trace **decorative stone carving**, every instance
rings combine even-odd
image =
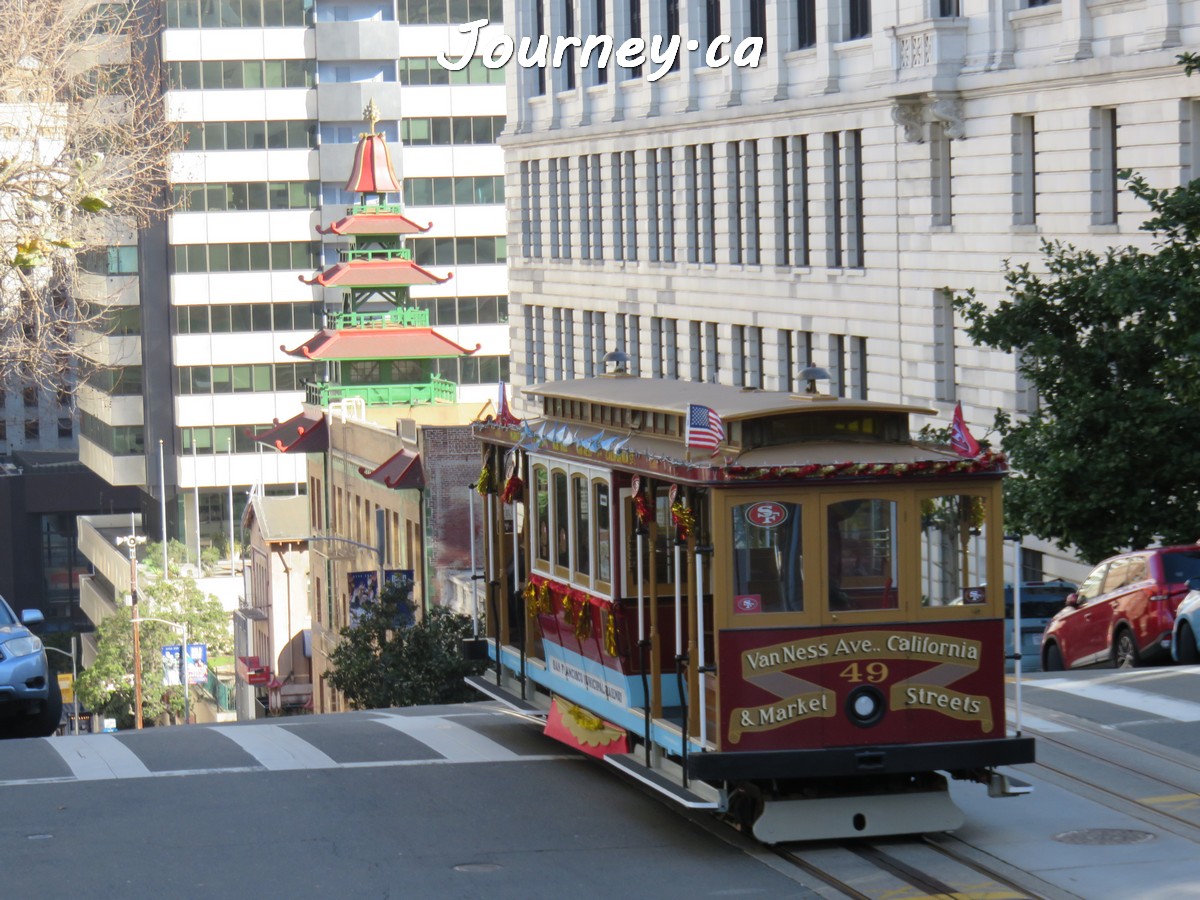
[[[891,113],[892,120],[903,129],[904,137],[908,142],[922,143],[924,139],[924,123],[922,105],[919,101],[897,98],[892,106]]]
[[[929,106],[929,112],[932,119],[942,124],[946,137],[952,140],[962,140],[965,136],[965,128],[963,120],[963,103],[959,97],[936,96],[931,99]]]

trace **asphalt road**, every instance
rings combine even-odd
[[[575,754],[489,704],[277,719],[225,726],[189,726],[128,733],[0,742],[0,793],[6,813],[0,826],[6,852],[0,891],[10,897],[182,897],[204,892],[259,898],[370,897],[538,898],[813,897],[812,879],[787,870],[776,857],[701,815],[684,815],[594,761]],[[1053,899],[1200,897],[1200,666],[1025,675],[1022,684],[1022,727],[1038,738],[1039,764],[1016,771],[1036,788],[1031,796],[994,801],[977,785],[955,783],[951,789],[968,822],[949,839],[955,847]]]

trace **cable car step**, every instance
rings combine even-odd
[[[611,754],[603,757],[605,761],[631,777],[689,809],[717,810],[721,808],[720,802],[712,796],[704,796],[674,780],[660,770],[647,767],[635,754]],[[709,787],[698,783],[694,787]]]
[[[548,713],[546,709],[541,708],[500,686],[486,676],[466,676],[464,681],[479,692],[515,711],[544,721]]]

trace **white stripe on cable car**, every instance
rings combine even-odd
[[[414,738],[448,760],[454,762],[497,762],[517,759],[518,755],[500,744],[464,726],[445,718],[432,716],[418,716],[389,715],[375,718],[371,720]]]
[[[255,725],[241,726],[210,726],[216,731],[236,744],[253,757],[266,769],[274,771],[339,767],[337,762],[311,744],[278,725]]]
[[[1040,689],[1052,690],[1133,710],[1181,722],[1200,722],[1200,703],[1176,699],[1121,686],[1097,685],[1075,680],[1053,678],[1029,682],[1028,686]]]
[[[118,739],[110,735],[91,735],[55,737],[46,741],[62,758],[77,780],[93,780],[148,777],[151,773],[142,761]]]

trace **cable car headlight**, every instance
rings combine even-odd
[[[860,727],[870,727],[876,725],[883,717],[886,711],[886,703],[883,693],[873,686],[863,685],[851,691],[846,700],[844,708],[847,716],[852,723]]]

